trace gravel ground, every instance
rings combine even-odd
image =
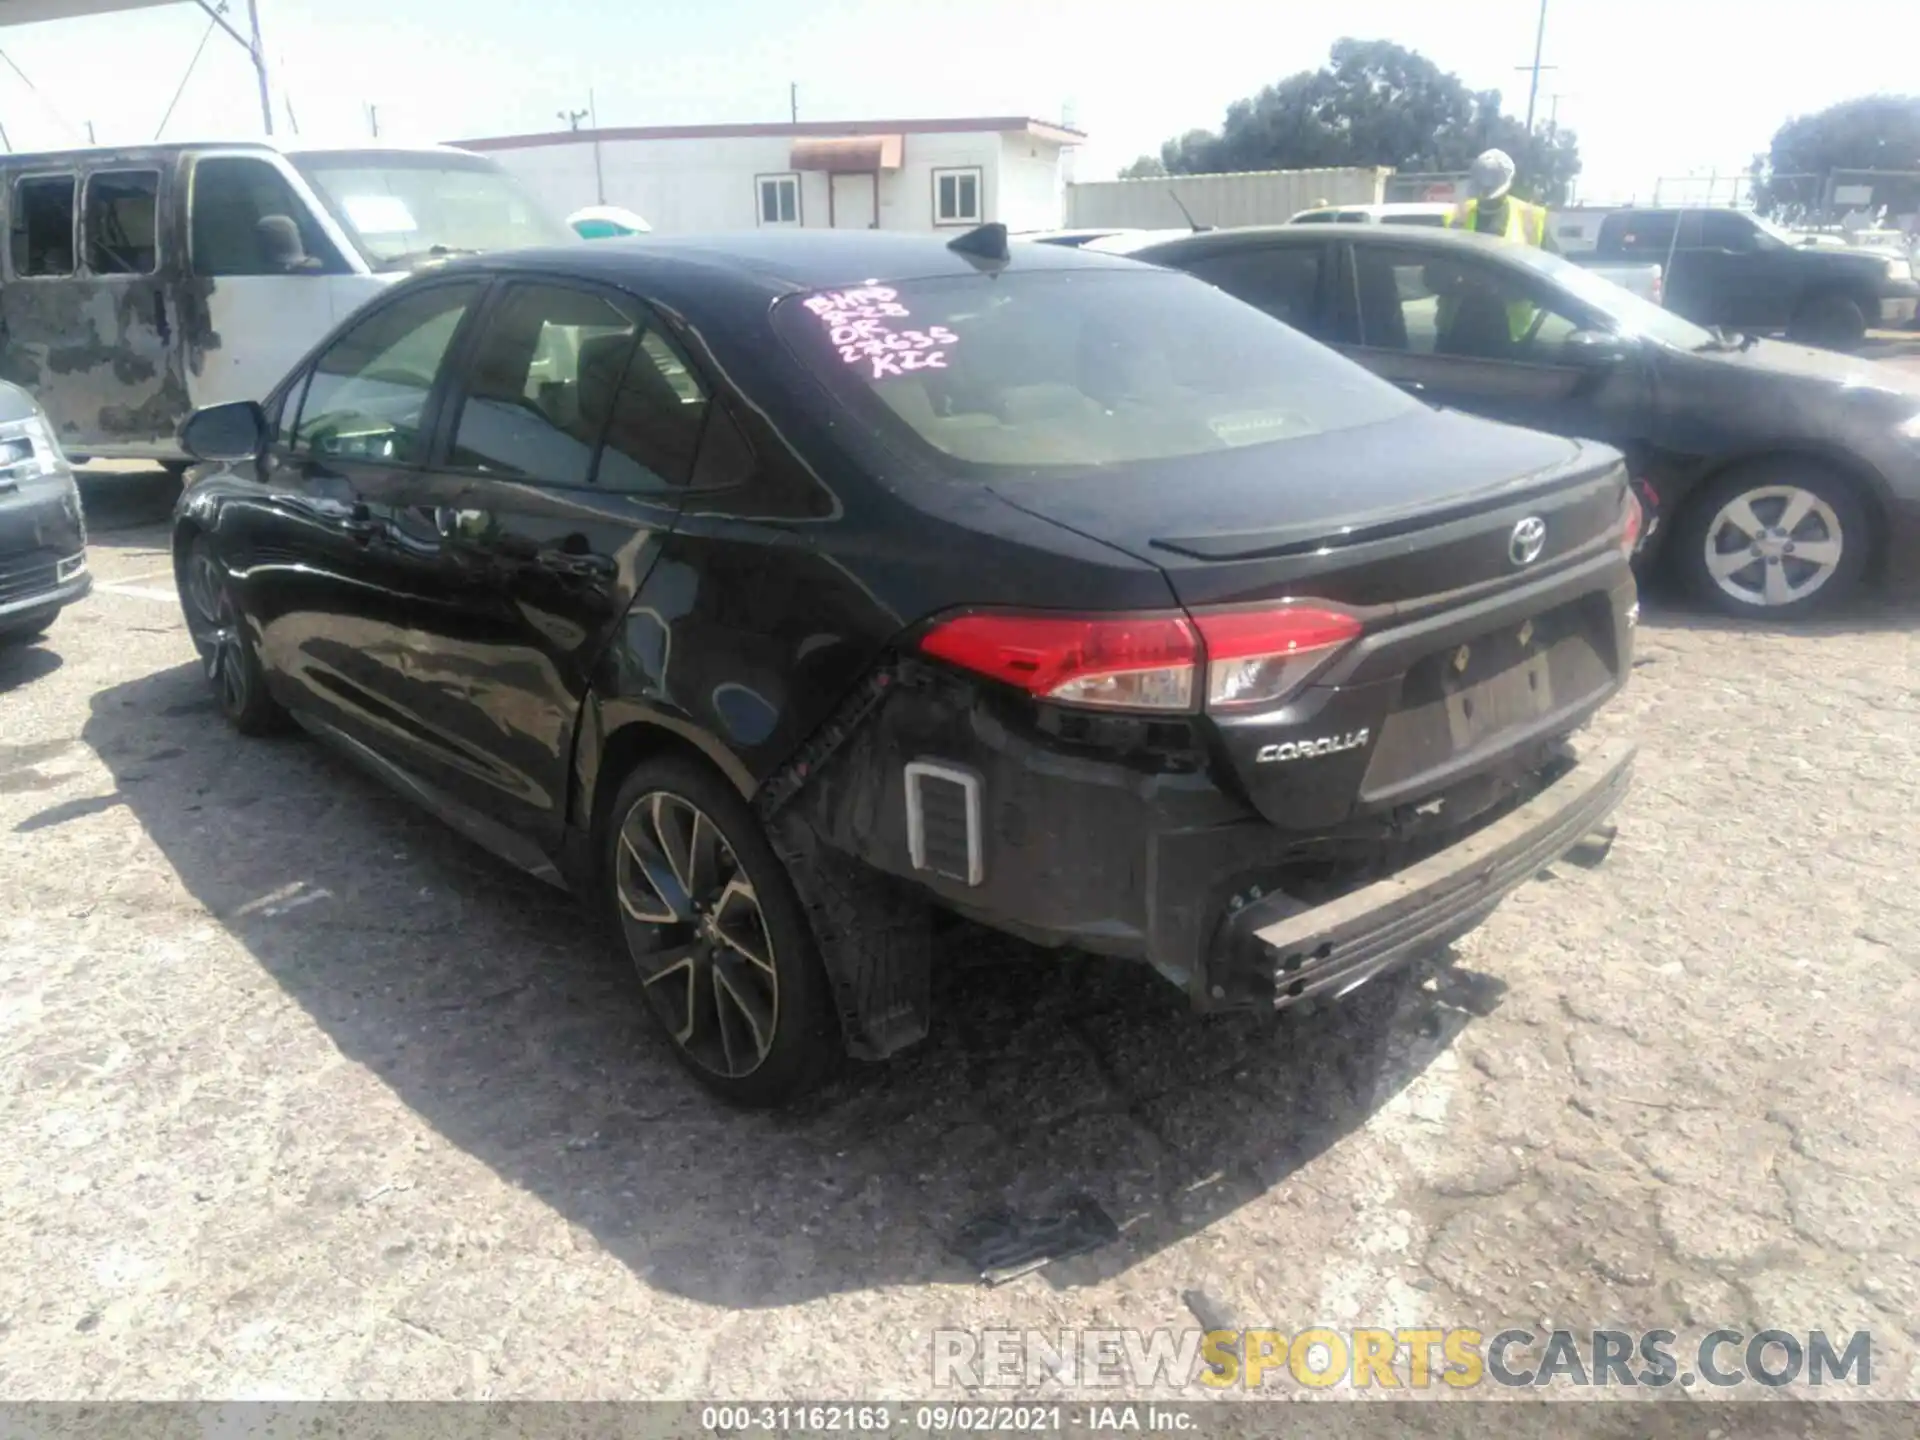
[[[935,1034],[920,1048],[779,1119],[724,1112],[687,1081],[649,1030],[623,969],[561,896],[502,867],[306,742],[235,740],[205,699],[165,572],[165,494],[150,475],[91,476],[98,591],[35,647],[1,659],[0,841],[8,874],[0,978],[0,1398],[930,1396],[934,1329],[1350,1325],[1873,1331],[1873,1393],[1920,1396],[1920,1063],[1914,1014],[1920,997],[1920,647],[1911,610],[1873,608],[1816,630],[1746,632],[1651,604],[1633,685],[1600,727],[1642,738],[1640,779],[1607,864],[1543,877],[1436,965],[1302,1020],[1199,1022],[1146,974],[961,933],[947,948]],[[946,1247],[958,1225],[996,1202],[1031,1205],[1088,1191],[1125,1227],[1121,1242],[994,1290],[979,1287]]]

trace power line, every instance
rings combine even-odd
[[[1515,67],[1531,71],[1531,78],[1526,123],[1526,132],[1530,138],[1533,134],[1540,75],[1543,70],[1551,70],[1559,67],[1542,65],[1544,38],[1549,0],[1541,0],[1536,36],[1536,42],[1532,66]]]
[[[4,62],[34,96],[63,127],[77,136],[80,129],[67,119],[37,88],[26,74],[4,51],[0,51],[0,62]]]
[[[213,17],[202,37],[183,75],[179,85],[161,120],[154,137],[155,141],[159,141],[187,86],[196,67],[220,20],[219,14],[210,11]]]

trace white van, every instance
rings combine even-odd
[[[199,406],[262,396],[338,321],[401,275],[448,255],[580,241],[489,157],[445,147],[300,148],[297,144],[223,143],[94,148],[58,153],[0,155],[0,214],[8,239],[0,264],[0,375],[36,396],[69,456],[185,461],[175,436],[181,420]]]

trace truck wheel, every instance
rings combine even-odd
[[[844,1054],[827,982],[802,906],[753,813],[726,782],[695,760],[670,756],[641,762],[622,784],[609,810],[603,841],[605,903],[638,973],[644,997],[682,1064],[706,1087],[732,1104],[763,1109],[794,1100],[817,1086]]]
[[[1842,294],[1815,295],[1805,301],[1793,318],[1790,337],[1801,343],[1841,351],[1853,351],[1864,343],[1867,326],[1865,314],[1855,301]]]
[[[1688,504],[1668,545],[1692,591],[1725,614],[1750,618],[1795,619],[1840,605],[1857,589],[1869,561],[1869,509],[1850,483],[1815,462],[1784,458],[1743,467],[1708,486]]]

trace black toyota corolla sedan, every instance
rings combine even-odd
[[[1786,619],[1837,606],[1865,579],[1910,585],[1920,562],[1920,375],[1884,364],[1777,341],[1708,331],[1552,254],[1470,235],[1392,227],[1338,225],[1227,230],[1159,240],[1114,236],[1089,243],[1203,277],[1434,402],[1493,419],[1606,442],[1624,452],[1655,513],[1642,565],[1665,564],[1704,601],[1737,616]]]
[[[1639,515],[1615,451],[1435,411],[1264,314],[1191,277],[1069,248],[1012,245],[991,225],[955,239],[815,232],[627,241],[455,261],[399,283],[329,336],[265,401],[201,410],[181,438],[201,462],[177,505],[174,556],[189,626],[226,719],[249,734],[296,720],[502,856],[589,899],[627,948],[647,1003],[693,1073],[730,1099],[764,1105],[798,1093],[842,1052],[877,1059],[925,1035],[934,905],[1030,939],[1149,963],[1205,1009],[1276,1007],[1343,991],[1471,927],[1544,863],[1591,842],[1628,783],[1632,748],[1570,739],[1626,678],[1637,603],[1629,563]]]

